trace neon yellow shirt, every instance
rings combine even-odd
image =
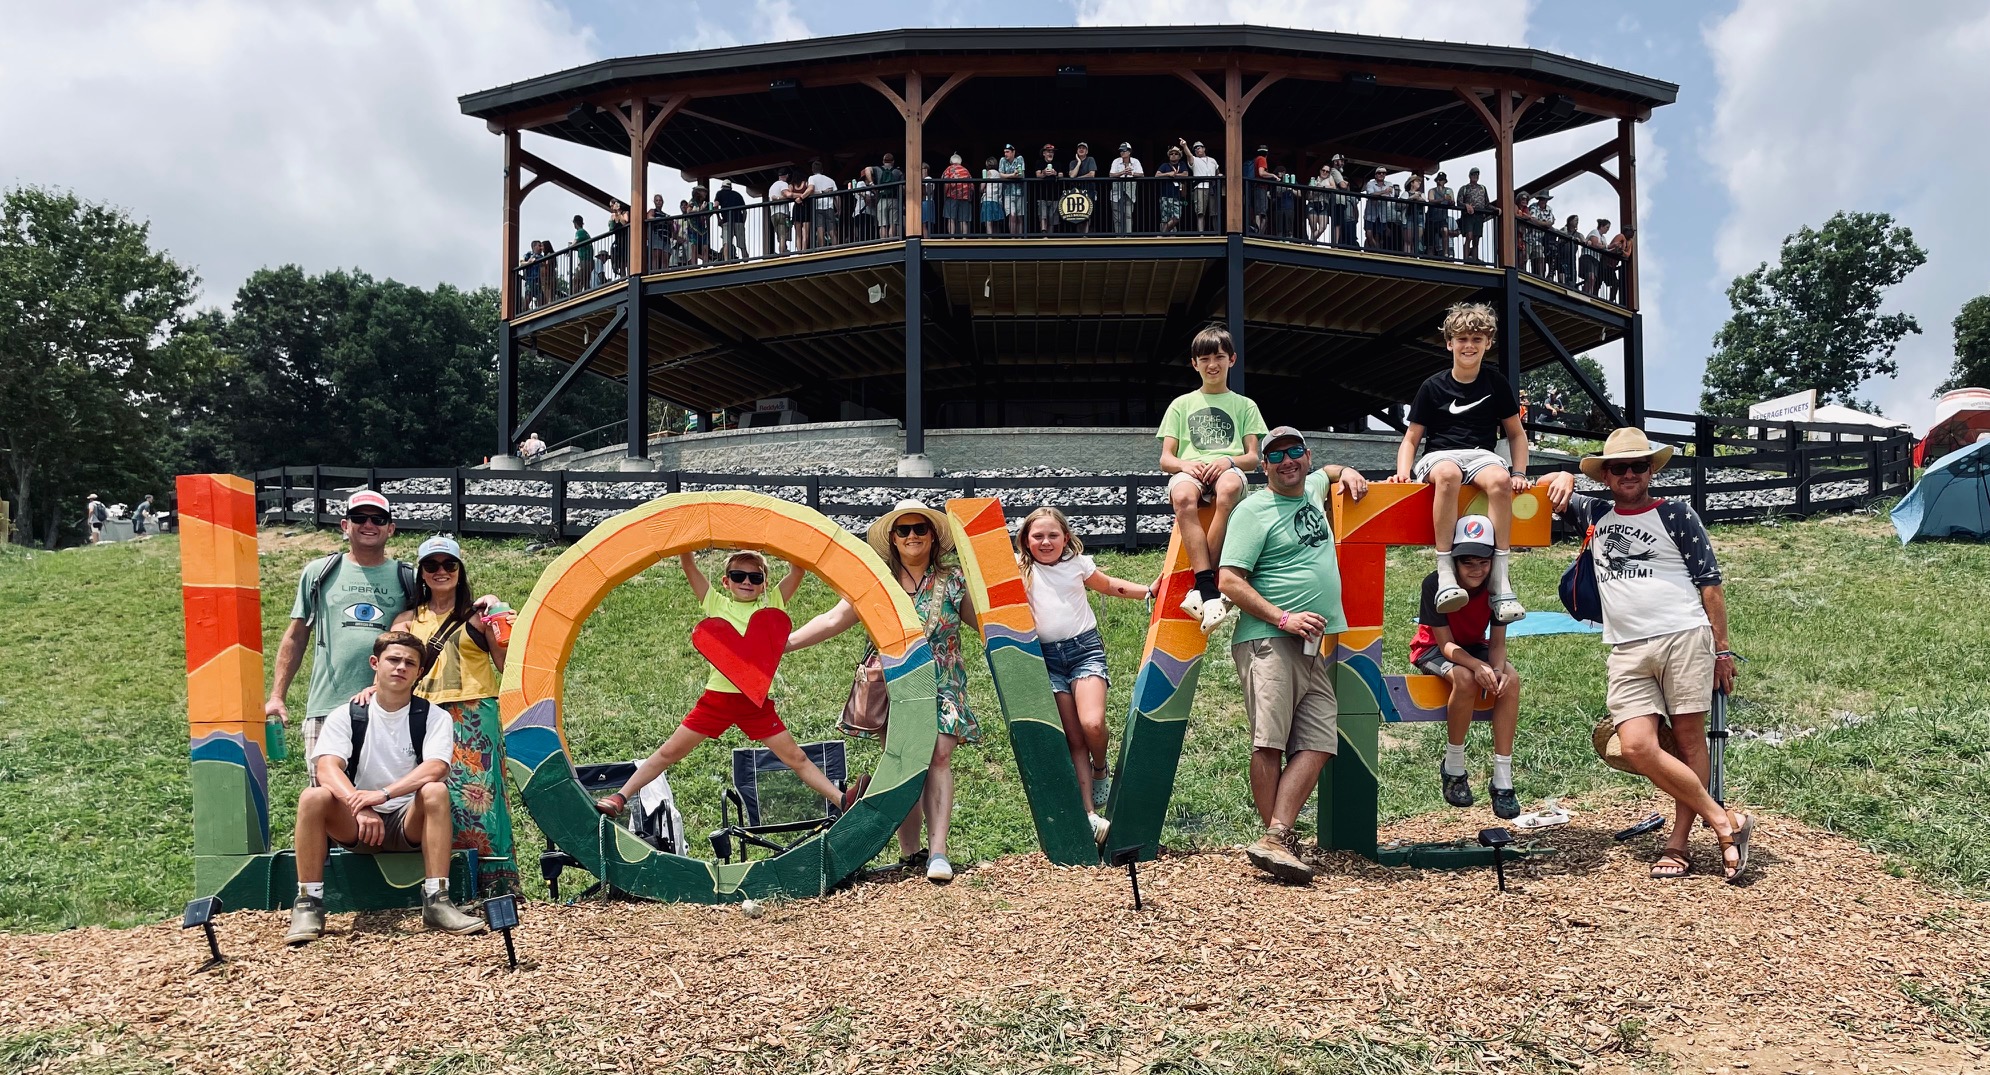
[[[743,636],[752,615],[763,608],[786,609],[778,587],[770,578],[761,598],[751,602],[739,601],[721,585],[716,583],[711,586],[700,607],[706,616],[723,619]],[[706,690],[730,693],[743,693],[714,667],[706,684]]]

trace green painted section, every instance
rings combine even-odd
[[[1098,846],[1091,833],[1085,804],[1080,799],[1076,772],[1042,656],[1010,643],[989,648],[987,656],[1021,779],[1040,844],[1048,860],[1059,865],[1096,865],[1100,860]]]
[[[328,856],[325,875],[327,911],[335,913],[419,907],[423,869],[419,853],[370,856],[335,850]],[[264,854],[236,856],[195,856],[195,896],[219,895],[225,910],[281,910],[289,907],[297,891],[294,852],[286,850]],[[467,854],[459,850],[452,855],[450,888],[454,898],[461,901],[473,896]]]
[[[248,855],[261,853],[267,850],[248,771],[238,763],[216,760],[195,760],[190,764],[194,811],[194,854],[199,855]]]
[[[1337,664],[1334,672],[1341,748],[1323,771],[1318,787],[1317,839],[1324,849],[1353,851],[1371,859],[1377,858],[1378,801],[1379,787],[1376,764],[1382,718],[1380,703],[1360,676],[1345,664]]]
[[[1150,712],[1137,709],[1149,676],[1160,677],[1160,666],[1150,663],[1143,667],[1136,682],[1118,762],[1118,776],[1111,788],[1106,816],[1112,820],[1104,859],[1123,849],[1138,846],[1142,861],[1157,857],[1203,659],[1199,656],[1185,669],[1181,683]]]

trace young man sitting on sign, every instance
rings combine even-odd
[[[1419,671],[1448,680],[1447,722],[1448,744],[1440,769],[1443,797],[1452,807],[1470,807],[1474,802],[1466,767],[1465,743],[1481,691],[1494,697],[1492,801],[1496,817],[1514,819],[1521,812],[1513,789],[1512,756],[1518,716],[1520,684],[1517,672],[1506,658],[1506,626],[1492,622],[1488,583],[1494,556],[1492,520],[1478,514],[1459,519],[1451,546],[1457,577],[1469,595],[1465,606],[1446,614],[1435,607],[1440,575],[1432,571],[1422,585],[1417,631],[1411,645],[1411,661]]]
[[[452,720],[412,693],[424,670],[425,646],[410,633],[389,630],[373,642],[374,697],[370,703],[345,703],[330,712],[308,758],[318,782],[300,795],[294,834],[298,890],[285,943],[298,946],[318,939],[325,925],[324,876],[329,839],[363,854],[420,851],[424,867],[422,914],[424,926],[460,935],[484,932],[485,921],[464,912],[449,899],[448,880],[453,834],[450,798],[445,781],[453,752]]]

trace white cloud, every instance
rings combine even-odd
[[[225,303],[249,271],[291,261],[314,271],[355,266],[417,284],[496,282],[500,141],[460,112],[456,96],[591,60],[598,49],[590,34],[542,0],[266,4],[237,0],[171,4],[133,1],[99,6],[88,19],[62,4],[10,4],[6,34],[15,46],[0,72],[0,145],[8,147],[0,182],[70,187],[85,198],[118,204],[152,223],[153,241],[200,269],[209,303]]]
[[[1730,276],[1776,257],[1782,238],[1804,224],[1817,225],[1838,209],[1888,212],[1912,229],[1930,261],[1891,294],[1888,306],[1917,316],[1924,332],[1902,342],[1899,379],[1870,382],[1863,390],[1890,414],[1924,427],[1932,415],[1931,390],[1946,374],[1954,355],[1950,322],[1962,301],[1990,290],[1982,249],[1990,242],[1990,215],[1980,211],[1982,178],[1990,169],[1990,143],[1983,139],[1982,102],[1990,97],[1990,9],[1976,0],[1934,0],[1914,5],[1912,15],[1880,15],[1846,2],[1790,4],[1774,0],[1744,0],[1732,15],[1710,26],[1705,36],[1720,80],[1711,134],[1704,144],[1706,163],[1721,175],[1732,206],[1715,239],[1719,271]]]
[[[1302,4],[1286,0],[1077,0],[1077,22],[1081,25],[1177,25],[1244,24],[1313,29],[1360,34],[1503,44],[1521,44],[1525,36],[1532,0],[1425,0],[1419,3],[1378,3],[1371,0],[1317,0]]]

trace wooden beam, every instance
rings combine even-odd
[[[1479,117],[1486,130],[1496,138],[1501,128],[1501,122],[1486,105],[1476,89],[1454,85],[1453,90],[1464,103],[1468,104]]]
[[[1597,171],[1601,164],[1616,157],[1620,151],[1621,135],[1583,153],[1517,188],[1535,192],[1551,189],[1585,172]],[[1615,186],[1616,180],[1604,173],[1599,172]]]
[[[905,176],[902,204],[905,217],[902,234],[909,239],[919,239],[923,233],[922,211],[924,191],[918,168],[923,158],[923,142],[924,104],[922,75],[916,70],[905,74],[906,93],[903,99],[905,122],[905,145],[901,168]],[[908,289],[912,282],[907,280]]]
[[[708,113],[689,109],[681,109],[678,114],[707,123],[808,153],[815,152],[812,148],[800,143],[714,116]],[[687,99],[689,95],[678,95]]]
[[[978,70],[970,69],[953,72],[932,94],[926,96],[921,107],[921,119],[929,118],[937,109],[941,102],[957,87],[978,74]]]
[[[1233,61],[1225,70],[1225,89],[1223,114],[1225,126],[1225,157],[1222,165],[1225,169],[1225,232],[1239,234],[1243,232],[1245,204],[1245,162],[1243,154],[1242,109],[1242,69]]]
[[[894,91],[879,76],[866,74],[859,79],[861,83],[870,87],[887,99],[903,118],[910,118],[913,111],[906,99]]]
[[[1497,92],[1496,152],[1497,193],[1495,197],[1499,243],[1497,253],[1499,266],[1510,268],[1518,264],[1516,247],[1517,229],[1515,202],[1513,127],[1516,117],[1511,93],[1503,89]]]
[[[1198,71],[1177,69],[1172,73],[1199,91],[1216,112],[1220,120],[1226,113],[1226,104],[1223,96],[1209,86]]]
[[[689,99],[688,95],[677,94],[656,105],[653,117],[646,114],[654,103],[645,98],[638,98],[631,103],[627,129],[631,138],[631,169],[628,231],[623,240],[629,274],[640,277],[647,270],[648,238],[645,217],[649,203],[647,175],[651,147],[657,134]]]
[[[1619,150],[1618,157],[1621,181],[1617,188],[1620,204],[1619,233],[1635,232],[1637,207],[1635,136],[1635,121],[1628,118],[1619,119]],[[1635,311],[1639,308],[1639,261],[1636,250],[1636,239],[1634,234],[1630,241],[1631,254],[1619,268],[1624,304],[1629,309]],[[1629,409],[1636,412],[1641,404],[1641,400]],[[1627,391],[1627,402],[1633,395]]]
[[[549,181],[605,210],[613,196],[527,151],[521,149],[518,154],[519,163],[545,181]]]
[[[1358,130],[1337,135],[1336,139],[1343,142],[1367,134],[1371,134],[1410,122],[1425,118],[1460,107],[1464,101],[1451,101],[1438,106],[1407,115],[1390,121]]]
[[[1242,98],[1241,107],[1245,113],[1263,91],[1273,84],[1284,79],[1287,75],[1286,71],[1274,70],[1264,74]]]
[[[518,131],[505,131],[504,136],[502,178],[502,216],[501,239],[502,252],[500,302],[500,319],[507,322],[514,316],[519,283],[516,268],[518,260],[519,207],[523,196],[518,184],[520,137]]]

